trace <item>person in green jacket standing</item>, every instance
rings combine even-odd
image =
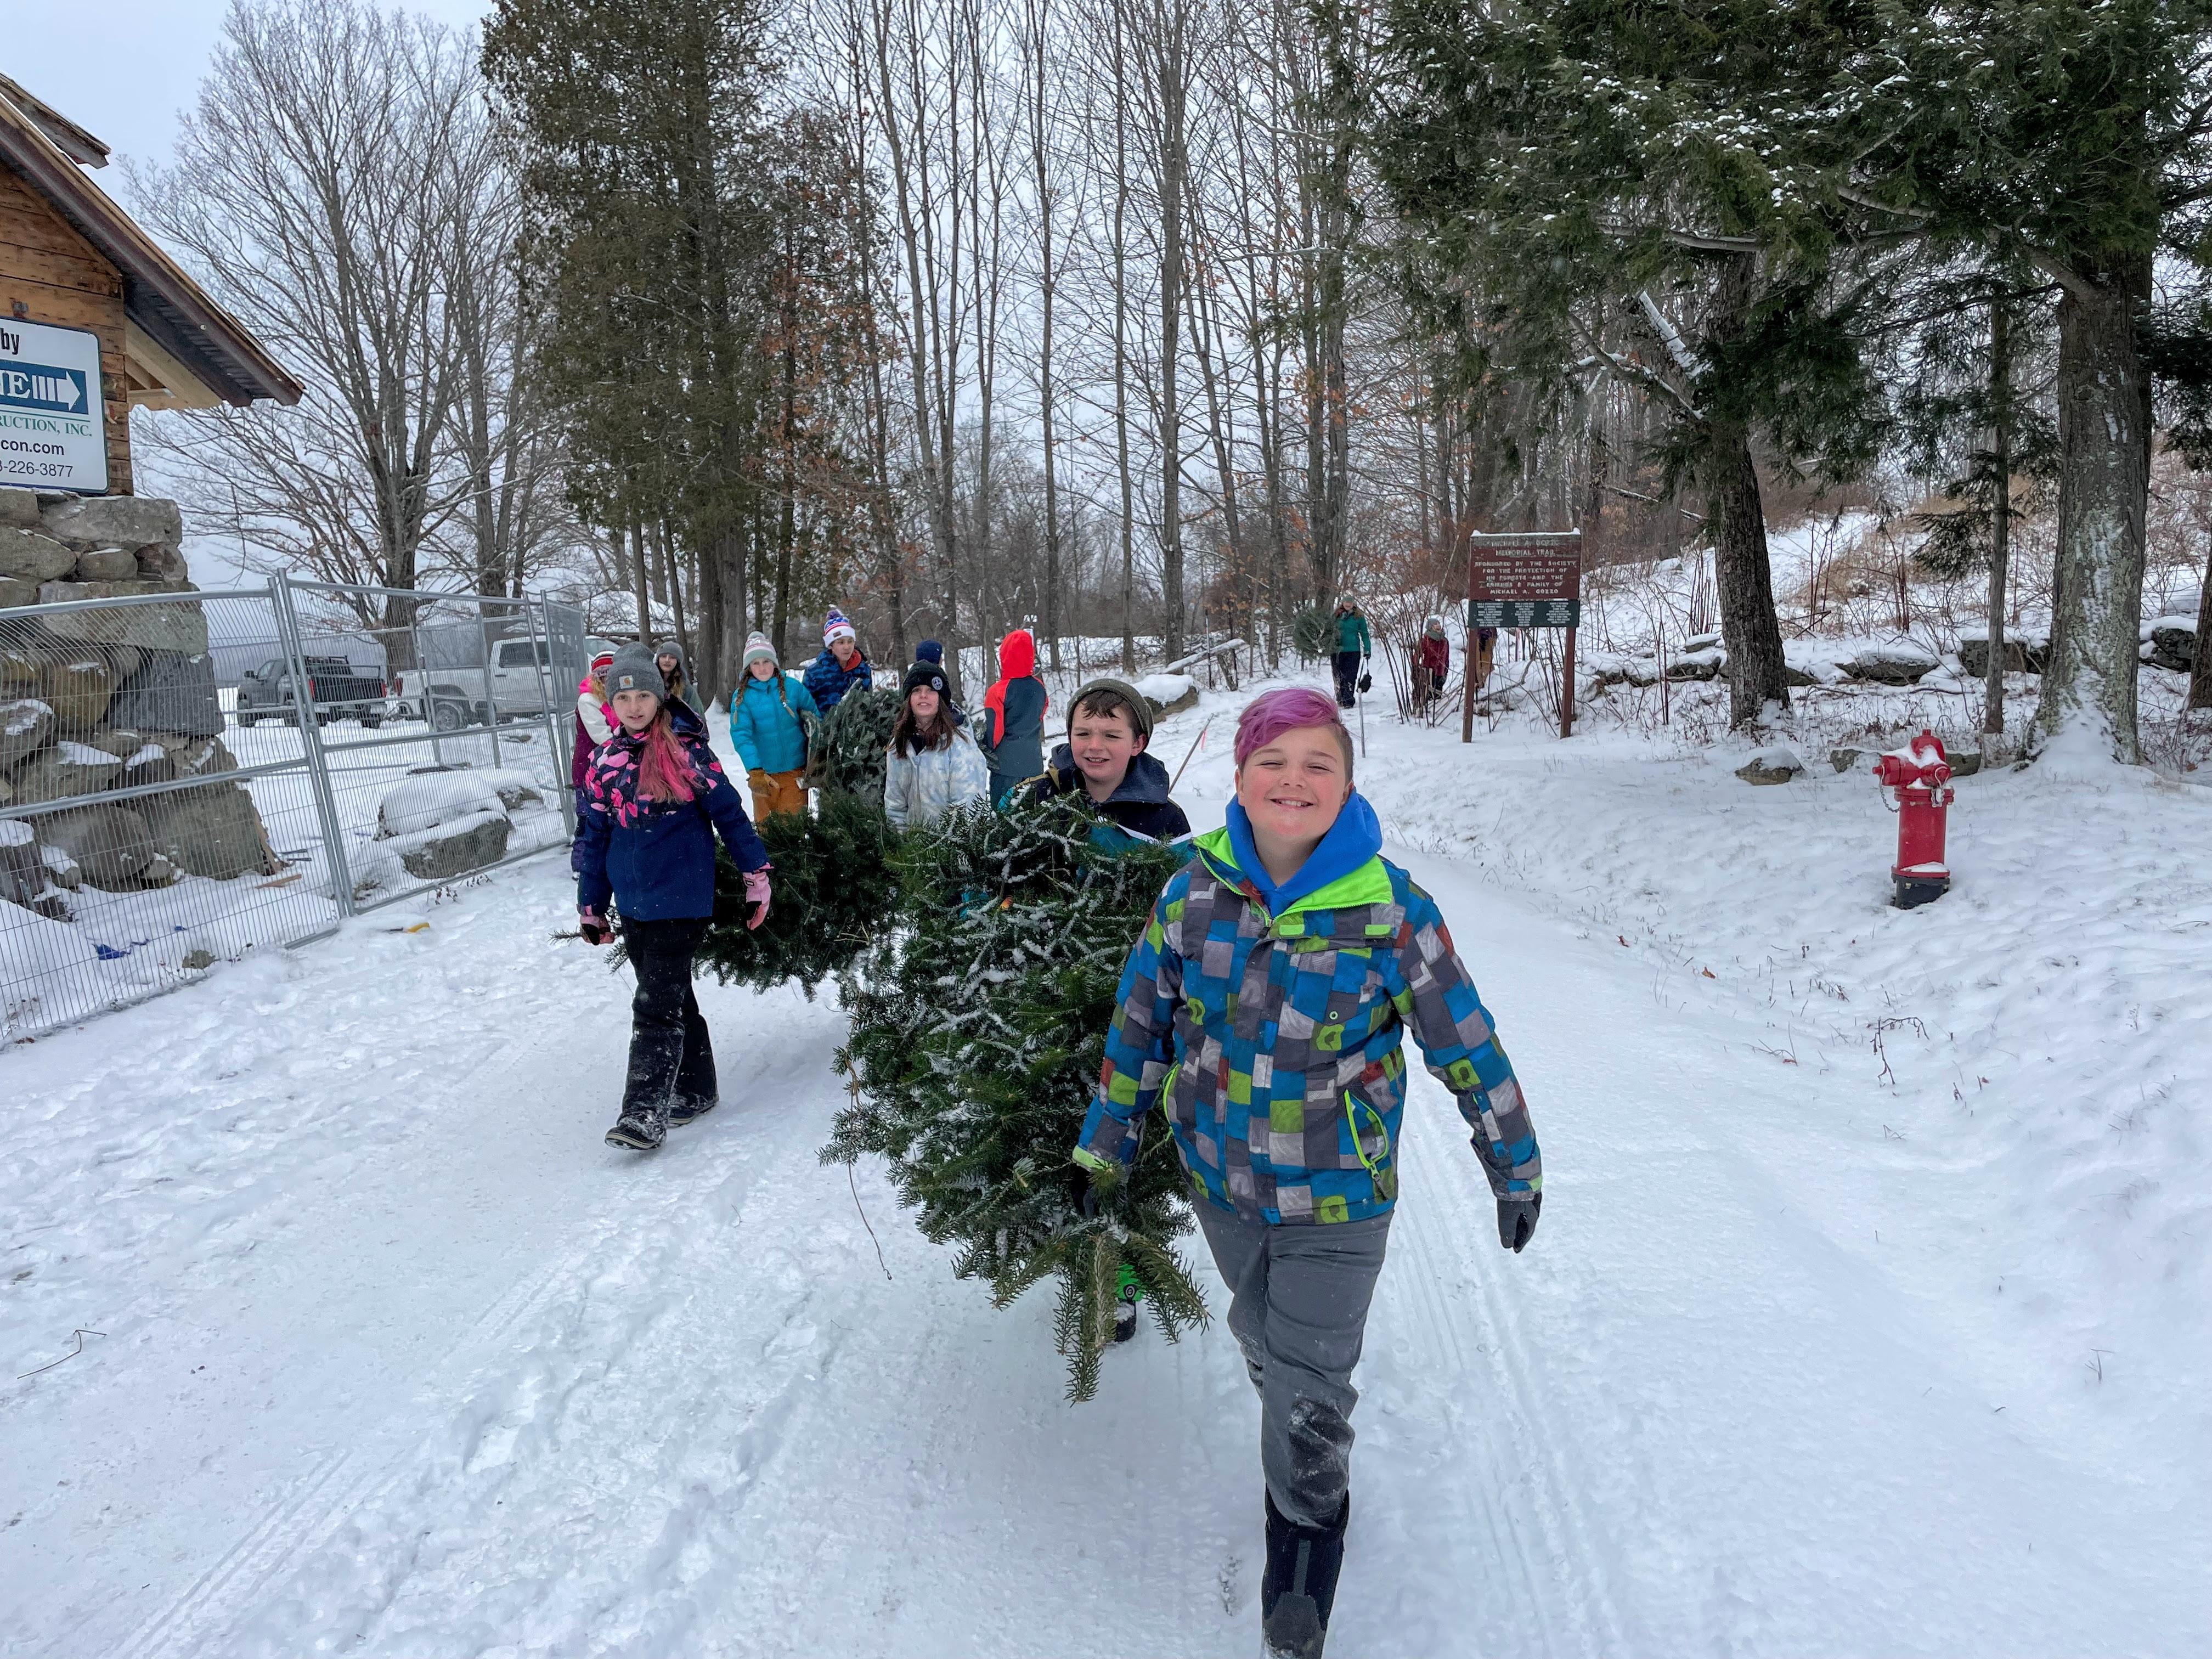
[[[1334,663],[1337,704],[1343,708],[1353,708],[1364,664],[1371,654],[1372,644],[1369,625],[1357,601],[1347,596],[1339,601],[1334,616],[1336,639]]]

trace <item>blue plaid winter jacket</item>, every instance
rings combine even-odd
[[[1501,1197],[1541,1191],[1540,1157],[1521,1089],[1432,900],[1403,870],[1375,854],[1272,915],[1261,883],[1243,872],[1227,829],[1197,837],[1195,859],[1170,880],[1124,969],[1099,1085],[1074,1158],[1092,1169],[1112,1170],[1133,1158],[1143,1115],[1163,1102],[1194,1194],[1248,1218],[1284,1224],[1353,1221],[1388,1212],[1398,1194],[1397,1156],[1406,1090],[1403,1033],[1410,1027],[1431,1073],[1455,1091],[1494,1194]]]

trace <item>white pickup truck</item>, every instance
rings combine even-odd
[[[557,719],[568,715],[576,698],[573,680],[562,684],[555,676],[546,640],[543,636],[496,640],[489,643],[490,665],[445,666],[404,671],[399,675],[392,711],[393,720],[424,720],[436,731],[449,732],[519,719],[538,717],[549,705]],[[586,654],[600,647],[599,641],[587,641]]]

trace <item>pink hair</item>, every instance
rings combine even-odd
[[[1348,778],[1352,769],[1352,748],[1349,732],[1343,724],[1339,708],[1328,696],[1310,688],[1285,688],[1265,693],[1249,702],[1240,715],[1234,745],[1235,762],[1240,769],[1254,752],[1273,743],[1291,729],[1328,726],[1334,732],[1345,758]]]
[[[695,795],[690,759],[675,738],[670,717],[665,704],[642,734],[639,793],[645,799],[659,802],[691,801]]]

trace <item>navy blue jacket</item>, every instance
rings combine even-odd
[[[642,739],[620,728],[595,753],[578,800],[578,826],[572,848],[572,866],[578,878],[578,908],[603,914],[611,892],[623,916],[641,921],[713,916],[716,832],[742,871],[765,867],[769,860],[738,795],[708,744],[700,718],[683,704],[669,706],[676,735],[692,763],[693,800],[660,803],[642,799],[638,790]]]
[[[1185,813],[1169,796],[1169,776],[1164,764],[1150,754],[1141,752],[1133,757],[1124,781],[1106,802],[1094,804],[1101,816],[1121,829],[1163,843],[1188,836],[1192,832]],[[1018,803],[1065,797],[1088,799],[1081,774],[1074,763],[1069,744],[1059,744],[1042,774],[1024,785]]]
[[[872,686],[872,667],[857,647],[850,669],[842,665],[827,646],[805,672],[804,684],[821,714],[827,715],[851,690]]]

